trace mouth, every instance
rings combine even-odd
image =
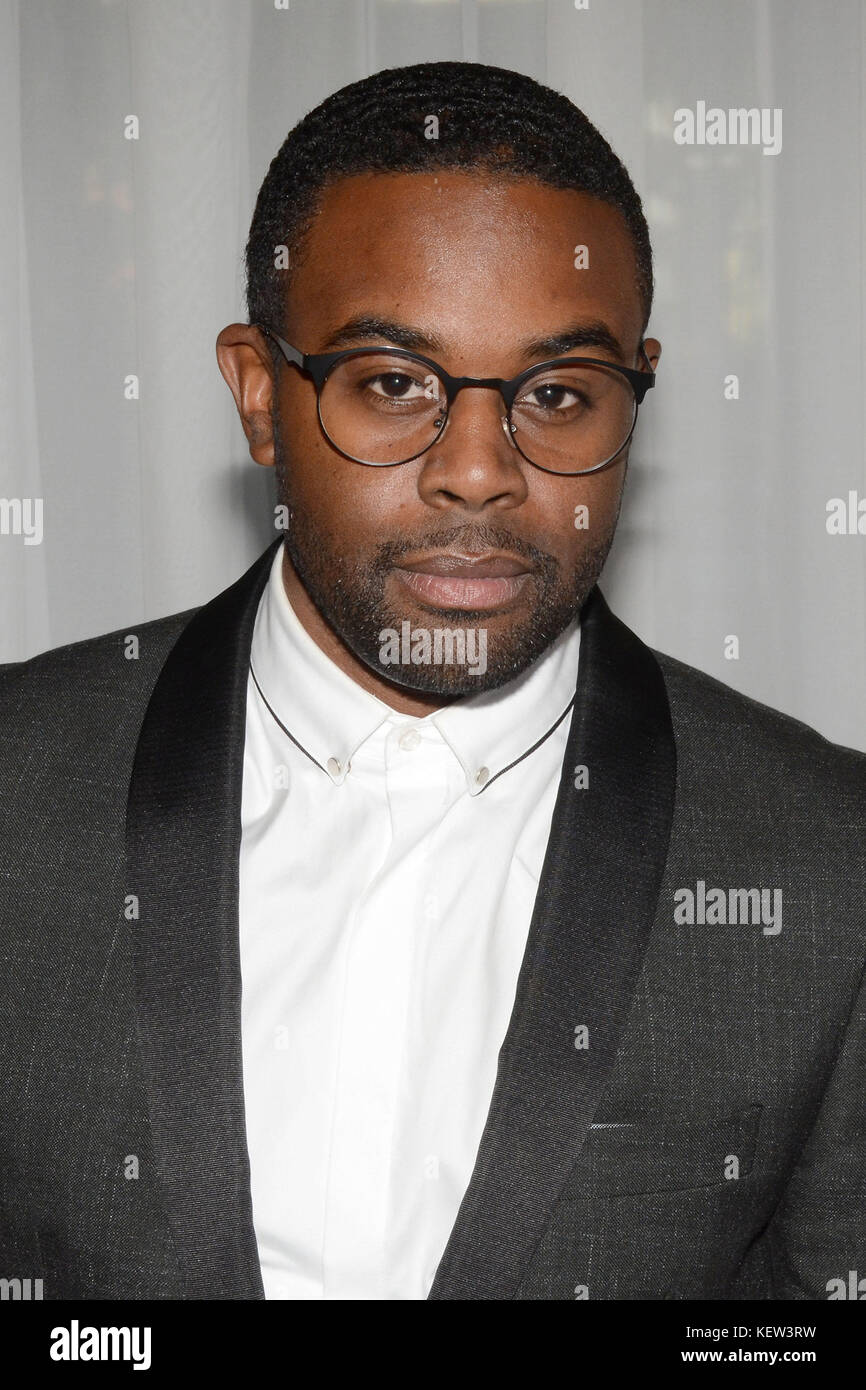
[[[431,606],[442,609],[489,610],[503,608],[516,601],[532,573],[524,561],[506,553],[462,554],[451,552],[438,552],[395,567],[394,573],[402,584],[415,596]]]

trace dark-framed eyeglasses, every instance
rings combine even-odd
[[[498,390],[506,411],[500,420],[508,440],[530,464],[548,472],[572,476],[594,473],[613,462],[628,444],[635,429],[639,405],[655,382],[654,371],[641,371],[591,357],[567,356],[532,366],[512,379],[455,377],[430,358],[394,347],[364,347],[323,354],[304,354],[269,327],[259,324],[258,329],[275,341],[286,361],[308,375],[316,387],[318,419],[325,435],[335,449],[350,460],[370,466],[391,466],[411,461],[429,450],[443,435],[456,394],[468,387]],[[650,367],[643,341],[639,348]]]

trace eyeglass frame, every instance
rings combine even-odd
[[[308,374],[316,387],[318,420],[324,435],[337,452],[351,461],[370,467],[398,467],[420,457],[438,442],[447,426],[452,405],[458,393],[466,387],[480,387],[498,390],[506,409],[503,425],[507,423],[506,436],[525,460],[533,466],[556,476],[583,476],[597,472],[614,461],[630,441],[636,427],[639,409],[648,390],[655,386],[656,374],[591,357],[573,356],[557,358],[533,365],[511,379],[492,378],[454,377],[434,360],[408,350],[387,346],[369,346],[318,354],[307,354],[292,345],[265,324],[255,324],[258,329],[277,343],[287,363]],[[413,455],[396,463],[377,463],[356,458],[341,448],[330,436],[321,415],[321,398],[323,389],[334,368],[341,360],[372,353],[412,360],[430,369],[445,387],[446,407],[443,421],[430,443]],[[569,471],[547,468],[527,456],[514,437],[517,428],[510,419],[514,402],[522,384],[536,373],[558,366],[583,364],[602,367],[623,375],[631,386],[635,397],[634,419],[625,440],[610,457],[588,469]],[[638,346],[646,361],[650,362],[643,338]]]

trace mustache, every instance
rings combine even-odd
[[[458,550],[468,553],[495,551],[506,551],[530,562],[541,571],[558,568],[554,557],[505,528],[487,523],[467,523],[456,527],[442,528],[419,535],[384,542],[375,549],[372,559],[375,568],[391,568],[408,554],[442,550]]]

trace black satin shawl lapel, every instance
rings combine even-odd
[[[127,807],[127,892],[138,895],[140,919],[135,925],[135,965],[139,1030],[156,1156],[189,1299],[243,1299],[264,1298],[252,1218],[243,1098],[238,900],[242,778],[249,651],[258,602],[266,582],[278,539],[238,582],[195,613],[166,660],[151,697],[138,741]]]

